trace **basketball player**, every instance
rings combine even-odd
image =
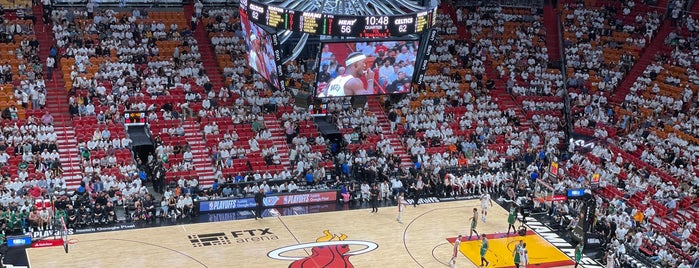
[[[493,203],[489,193],[485,192],[480,196],[482,211],[482,221],[485,222],[486,220],[487,213],[488,207],[488,203],[490,203],[490,207],[494,206],[493,205]]]
[[[607,262],[606,265],[607,268],[615,268],[616,266],[616,258],[615,254],[613,250],[609,250],[606,257]]]
[[[400,193],[397,200],[398,206],[398,213],[397,222],[398,222],[402,224],[402,221],[401,221],[403,209],[408,205],[407,201],[404,198],[404,194],[402,193]]]
[[[345,62],[346,69],[344,73],[331,81],[319,95],[319,97],[337,97],[357,95],[367,95],[374,94],[374,71],[370,69],[368,71],[365,63],[367,57],[360,52],[354,52],[349,54]],[[366,75],[367,85],[367,89],[364,88],[364,84],[360,77]]]
[[[520,263],[518,267],[522,267],[522,268],[526,267],[526,266],[528,262],[528,252],[526,249],[526,243],[523,243],[521,247],[520,246],[518,254],[520,257]]]
[[[482,244],[480,250],[481,262],[481,266],[485,267],[489,266],[490,262],[485,258],[485,256],[488,250],[489,244],[485,234],[483,234],[482,236],[481,234],[482,240]],[[485,266],[484,264],[485,261]]]
[[[523,244],[523,240],[520,240],[519,242],[515,247],[513,251],[514,265],[515,263],[516,268],[519,268],[520,266],[521,260],[520,249],[522,248]]]
[[[577,268],[581,260],[584,246],[583,242],[581,242],[576,246],[575,251],[575,264],[574,268]]]
[[[261,49],[261,42],[256,34],[251,34],[250,37],[249,65],[258,72],[264,77],[269,77],[267,72],[266,67],[262,58],[263,57]]]
[[[471,240],[472,234],[475,233],[478,237],[479,235],[477,231],[476,232],[477,222],[477,208],[475,208],[473,209],[474,215],[470,219],[471,224],[470,225],[470,231],[468,240]]]
[[[516,229],[514,224],[516,220],[517,211],[516,206],[515,204],[512,204],[509,211],[508,218],[508,226],[507,235],[505,236],[509,236],[510,230],[511,229],[513,230],[513,234],[515,234],[517,233],[517,229]]]
[[[457,267],[455,266],[456,262],[456,259],[460,250],[460,245],[462,237],[462,235],[458,235],[455,241],[453,251],[453,255],[450,261],[449,260],[449,265],[452,267]]]

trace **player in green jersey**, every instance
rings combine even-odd
[[[489,244],[488,239],[487,239],[485,234],[483,234],[482,236],[481,234],[482,240],[482,244],[480,250],[481,262],[481,266],[487,267],[490,263],[485,257],[486,254],[488,250]],[[485,266],[484,264],[485,262]]]

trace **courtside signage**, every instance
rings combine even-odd
[[[316,203],[322,202],[337,201],[337,191],[332,191],[330,192],[307,193],[303,194],[289,195],[277,196],[269,197],[264,200],[265,206],[280,206],[301,204]]]
[[[99,232],[116,231],[127,230],[136,228],[135,224],[118,224],[110,226],[89,227],[76,229],[72,228],[67,228],[67,234],[69,235],[91,233]],[[43,238],[53,236],[61,236],[60,230],[46,230],[42,231],[36,231],[25,233],[30,236],[34,239],[39,238]]]
[[[314,203],[329,202],[333,202],[337,200],[337,191],[327,191],[325,192],[318,192],[271,196],[264,198],[264,206],[269,207],[295,205],[300,205]],[[254,198],[237,198],[235,199],[226,199],[204,200],[200,201],[200,212],[210,212],[241,209],[250,209],[255,207],[256,205]]]
[[[253,208],[256,204],[253,198],[240,198],[238,199],[222,199],[214,200],[200,201],[200,212],[206,212],[219,211],[239,209]]]

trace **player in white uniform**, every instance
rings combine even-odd
[[[267,72],[266,67],[261,57],[262,55],[261,46],[261,42],[256,34],[251,34],[250,39],[250,44],[249,59],[248,57],[249,62],[249,66],[250,66],[264,77],[269,77]]]
[[[607,254],[607,262],[606,267],[609,268],[615,268],[616,266],[616,257],[613,251],[611,249]]]
[[[366,68],[366,56],[360,52],[354,52],[349,54],[345,62],[346,69],[344,73],[332,80],[318,96],[321,97],[337,97],[359,95],[367,95],[374,94],[374,71]],[[360,77],[366,75],[367,85],[367,89],[364,88],[364,84]]]
[[[518,248],[518,253],[520,256],[520,262],[518,267],[521,268],[525,268],[528,263],[528,252],[526,248],[526,243],[523,243],[521,247]]]
[[[451,259],[449,262],[449,266],[452,267],[456,267],[456,259],[460,251],[460,244],[462,239],[462,235],[458,235],[458,236],[455,241],[453,250],[453,254]]]
[[[340,97],[345,96],[345,92],[344,85],[346,85],[349,80],[354,79],[356,79],[351,75],[345,74],[340,76],[339,76],[332,80],[327,86],[326,91],[327,97]]]
[[[488,206],[488,202],[491,208],[493,205],[492,199],[491,199],[490,195],[486,192],[482,194],[480,198],[481,202],[482,212],[481,210],[482,217],[482,221],[485,222],[486,220]]]
[[[396,219],[398,223],[402,224],[402,214],[404,209],[408,204],[404,197],[404,193],[400,193],[397,200],[398,208],[398,214],[397,219]]]

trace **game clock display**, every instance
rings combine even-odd
[[[346,37],[377,38],[396,37],[421,33],[427,30],[434,25],[436,17],[436,7],[411,14],[363,16],[341,15],[326,14],[313,12],[298,11],[260,3],[247,1],[241,1],[241,5],[247,5],[246,10],[250,20],[255,23],[281,30],[287,30],[317,35],[342,36]]]
[[[417,27],[416,29],[415,18],[411,16],[403,16],[399,17],[389,16],[383,16],[349,17],[341,16],[343,17],[334,16],[334,24],[331,32],[327,33],[327,35],[343,36],[348,36],[364,38],[381,38],[406,35],[416,33]]]

